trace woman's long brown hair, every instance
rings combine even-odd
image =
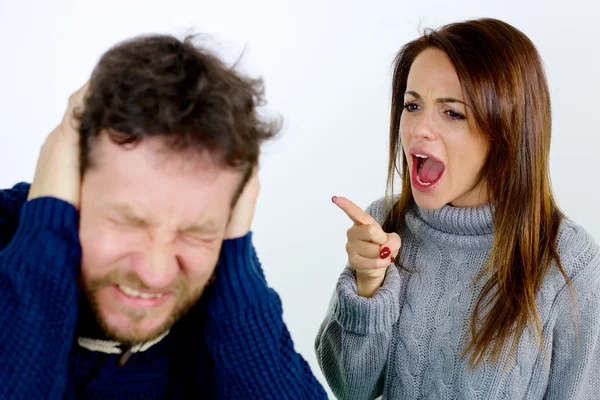
[[[558,256],[556,240],[562,217],[552,193],[549,176],[549,157],[551,130],[551,111],[549,91],[541,59],[533,43],[521,32],[507,23],[493,19],[480,19],[447,25],[437,30],[431,30],[403,47],[396,57],[393,80],[390,131],[387,199],[391,204],[396,174],[401,176],[401,193],[387,217],[383,227],[387,232],[398,231],[408,209],[414,201],[411,190],[410,174],[400,141],[400,123],[403,111],[403,100],[410,68],[416,57],[426,48],[435,48],[444,52],[454,66],[462,86],[464,95],[472,107],[473,119],[477,127],[490,143],[490,151],[479,176],[479,182],[484,182],[490,201],[494,206],[494,241],[485,275],[487,280],[475,305],[471,320],[471,341],[465,351],[469,356],[470,365],[474,368],[488,355],[497,361],[506,345],[511,344],[511,352],[515,350],[524,328],[529,327],[537,336],[541,345],[542,328],[536,306],[535,297],[553,261],[569,283]]]

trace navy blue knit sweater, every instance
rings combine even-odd
[[[323,399],[326,394],[301,356],[294,351],[292,340],[284,324],[280,299],[267,285],[251,241],[251,233],[242,238],[224,241],[217,271],[217,277],[194,308],[174,326],[166,337],[145,351],[133,354],[124,365],[118,366],[121,355],[87,350],[77,344],[77,336],[104,338],[78,294],[77,279],[81,258],[78,230],[79,214],[71,204],[52,198],[43,198],[26,201],[29,185],[23,183],[0,193],[0,399],[220,399]]]

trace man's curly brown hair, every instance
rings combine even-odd
[[[256,109],[264,104],[262,80],[248,78],[227,66],[211,52],[196,45],[192,35],[181,40],[169,35],[151,35],[138,37],[119,43],[104,54],[93,71],[83,110],[79,116],[81,136],[81,173],[94,167],[92,151],[95,140],[101,132],[106,131],[114,142],[124,145],[133,144],[149,137],[162,137],[169,149],[176,151],[185,150],[209,151],[219,166],[237,168],[244,173],[242,188],[258,162],[261,142],[274,137],[279,129],[279,121],[262,119]]]

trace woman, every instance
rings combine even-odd
[[[344,197],[332,199],[355,222],[348,232],[347,248],[349,265],[340,277],[329,312],[316,338],[316,351],[322,369],[335,395],[344,399],[371,399],[381,395],[389,399],[587,399],[596,397],[600,386],[600,255],[598,246],[581,228],[560,213],[551,191],[548,165],[551,123],[549,92],[540,57],[531,41],[514,27],[492,18],[447,25],[405,45],[396,58],[393,82],[387,200],[377,200],[364,212]],[[399,197],[392,197],[395,172],[401,164],[402,184]]]

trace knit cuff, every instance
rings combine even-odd
[[[34,263],[40,268],[45,265],[44,260],[50,260],[57,270],[47,272],[64,277],[64,273],[71,277],[79,270],[80,248],[78,235],[79,223],[79,213],[75,207],[69,203],[55,198],[44,197],[34,199],[25,203],[21,209],[18,227],[8,246],[4,249],[3,254],[8,262],[18,267],[21,273],[38,275],[47,271],[32,270],[23,266],[24,261]],[[65,264],[72,268],[64,268]]]
[[[352,268],[348,267],[344,270],[337,283],[336,299],[333,309],[333,316],[344,329],[357,334],[370,335],[389,331],[397,320],[400,312],[399,300],[400,296],[400,275],[395,265],[390,265],[387,270],[383,285],[375,293],[370,299],[358,295],[355,274]]]
[[[267,284],[259,261],[252,243],[252,232],[240,238],[225,240],[223,243],[219,263],[216,270],[216,278],[212,288],[214,301],[210,308],[217,314],[230,314],[245,309],[251,305],[268,301],[270,290]]]
[[[22,207],[19,226],[19,230],[24,231],[32,230],[38,228],[44,228],[56,231],[61,231],[65,228],[74,228],[78,231],[79,218],[79,214],[76,208],[68,202],[51,197],[41,197],[26,202]]]

